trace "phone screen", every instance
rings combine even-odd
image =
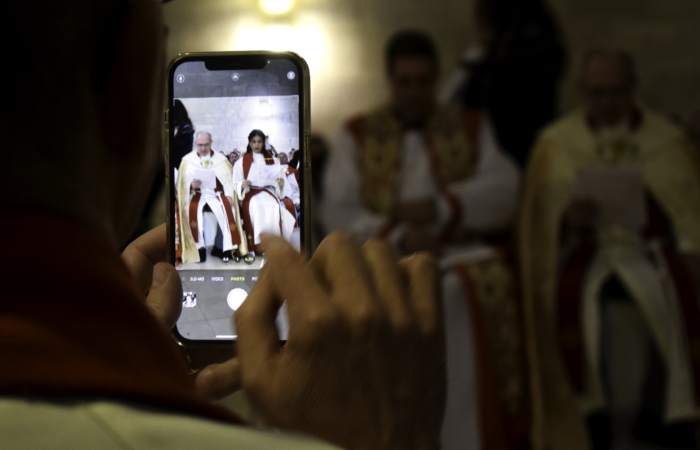
[[[299,250],[304,247],[305,191],[302,151],[303,129],[303,70],[292,57],[267,55],[261,64],[236,64],[236,55],[221,55],[214,58],[186,59],[172,66],[168,76],[172,76],[168,110],[169,126],[170,216],[171,255],[182,281],[184,306],[175,331],[181,341],[222,341],[236,339],[237,335],[232,315],[245,299],[258,278],[259,271],[265,263],[264,249],[260,244],[260,233],[269,233],[281,236]],[[286,340],[288,329],[286,309],[283,305],[277,318],[280,340]]]

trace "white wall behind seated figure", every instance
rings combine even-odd
[[[227,154],[235,148],[245,153],[249,133],[254,129],[261,129],[269,138],[269,144],[273,145],[277,150],[287,152],[291,149],[299,149],[299,96],[272,96],[209,98],[180,98],[187,110],[196,132],[206,131],[212,134],[212,149]]]

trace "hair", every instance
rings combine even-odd
[[[582,74],[588,66],[592,60],[601,59],[609,61],[615,61],[621,64],[627,73],[630,83],[635,83],[637,80],[637,73],[636,64],[633,56],[624,50],[612,48],[601,48],[593,48],[586,51],[582,61]]]
[[[206,131],[197,131],[195,135],[195,141],[197,137],[198,136],[204,134],[208,135],[210,142],[213,142],[212,134]]]
[[[490,50],[499,54],[503,57],[509,50],[514,37],[534,26],[543,36],[553,42],[560,55],[560,72],[566,62],[566,52],[561,31],[555,17],[546,3],[546,0],[477,0],[475,11],[476,20],[489,29],[493,34],[493,40],[490,44]]]
[[[265,150],[266,138],[264,132],[258,129],[253,129],[248,136],[248,143],[246,151],[246,153],[251,153],[253,152],[251,147],[250,146],[250,141],[254,138],[252,137],[258,136],[262,138],[263,142],[263,151]]]
[[[557,23],[544,0],[478,0],[476,5],[475,12],[477,19],[490,28],[494,32],[496,39],[505,33],[515,31],[519,31],[531,24],[537,24],[544,27],[550,34],[559,34]]]
[[[392,36],[387,44],[385,52],[385,61],[387,73],[392,73],[395,61],[400,58],[406,58],[421,57],[429,59],[433,64],[436,70],[438,69],[438,53],[435,45],[431,37],[423,32],[415,30],[405,30],[397,33]]]
[[[182,102],[178,99],[176,99],[170,113],[172,117],[173,123],[175,127],[181,126],[187,124],[191,126],[192,124],[188,114],[187,110]]]

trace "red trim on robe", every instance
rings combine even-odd
[[[201,194],[198,190],[190,201],[189,210],[189,224],[192,235],[195,243],[198,243],[198,204],[201,198]]]
[[[586,276],[597,247],[591,235],[583,236],[581,245],[574,250],[560,271],[557,293],[557,322],[558,342],[565,365],[573,385],[578,393],[583,393],[584,388],[585,352],[581,314],[581,307],[583,300],[583,289]],[[675,248],[668,244],[663,246],[663,253],[673,281],[682,314],[689,346],[689,356],[692,368],[696,401],[700,405],[700,308],[698,304],[698,296],[692,279],[684,262]],[[659,238],[668,240],[672,233],[672,225],[656,200],[647,192],[646,197],[648,224],[644,234],[646,239]]]
[[[426,149],[432,177],[436,184],[439,192],[448,203],[450,210],[450,217],[440,233],[440,242],[444,244],[448,243],[455,231],[459,230],[463,214],[461,202],[458,197],[451,192],[440,174],[440,169],[433,143],[426,134]],[[481,115],[476,110],[465,108],[462,112],[465,125],[472,148],[475,153],[475,167],[479,156],[478,143],[482,121]]]
[[[491,450],[504,450],[509,448],[505,436],[508,430],[504,428],[504,414],[502,410],[498,386],[497,387],[495,365],[491,353],[488,349],[488,340],[483,326],[482,311],[476,299],[476,293],[471,278],[465,268],[455,265],[454,270],[461,280],[466,293],[465,302],[470,314],[473,340],[476,359],[476,371],[478,406],[478,420],[483,448]]]
[[[228,200],[225,195],[221,195],[220,199],[224,208],[225,213],[228,219],[229,227],[226,231],[222,229],[222,233],[226,232],[230,233],[231,238],[233,245],[240,245],[241,240],[237,230],[236,223],[231,204]],[[194,242],[198,244],[198,223],[197,219],[198,205],[201,198],[201,194],[198,190],[190,201],[189,212],[190,228],[193,236]],[[224,194],[223,187],[218,178],[216,178],[216,183],[217,185],[215,191]]]
[[[295,206],[293,202],[290,198],[286,197],[281,201],[285,204],[285,209],[295,218],[295,222],[294,226],[295,228],[297,227],[296,214],[296,210]]]
[[[254,251],[254,229],[249,212],[249,207],[250,199],[263,191],[275,199],[275,202],[280,203],[277,197],[267,189],[262,189],[250,188],[250,189],[242,203],[242,211],[244,231],[246,232],[246,237],[248,245],[249,251]],[[280,231],[280,236],[283,236],[282,227],[281,211],[279,211],[280,215],[279,223]]]

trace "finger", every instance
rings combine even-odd
[[[324,282],[331,293],[331,300],[352,319],[373,312],[379,305],[374,294],[372,276],[366,265],[359,245],[354,237],[347,233],[333,233],[324,239],[316,251],[311,261],[311,265]]]
[[[162,224],[161,226],[157,227],[141,236],[131,243],[124,251],[121,256],[133,278],[139,291],[146,295],[151,286],[153,271],[153,267],[160,262],[165,262],[166,258],[166,225]]]
[[[394,329],[398,331],[409,329],[414,321],[412,307],[408,304],[410,300],[407,289],[408,279],[398,264],[398,259],[392,248],[386,243],[376,240],[370,240],[361,249],[365,262],[371,273],[377,297],[389,315],[389,319]]]
[[[327,301],[328,293],[324,290],[315,273],[309,266],[309,262],[306,257],[300,254],[285,240],[279,237],[268,234],[262,234],[262,245],[265,250],[266,262],[264,273],[267,282],[275,295],[281,300],[287,300],[290,319],[303,320],[310,313],[314,313],[331,308]]]
[[[228,396],[241,389],[241,373],[239,359],[235,358],[220,364],[211,364],[195,374],[195,385],[197,390],[207,398],[216,401],[220,400]]]
[[[167,330],[171,330],[175,325],[180,315],[182,307],[182,287],[179,276],[176,270],[172,265],[165,263],[159,263],[152,268],[153,276],[153,281],[146,299],[146,305],[159,322],[165,326]]]
[[[415,317],[424,335],[437,335],[442,332],[444,319],[443,314],[442,297],[438,266],[434,258],[427,253],[418,253],[399,262],[409,281],[408,288]]]
[[[272,370],[277,355],[280,350],[279,336],[275,321],[281,302],[277,297],[268,275],[269,273],[268,264],[260,270],[258,280],[241,306],[234,314],[234,319],[237,338],[238,357],[241,366],[245,368],[241,376],[243,381],[250,382],[255,380],[258,376]]]

